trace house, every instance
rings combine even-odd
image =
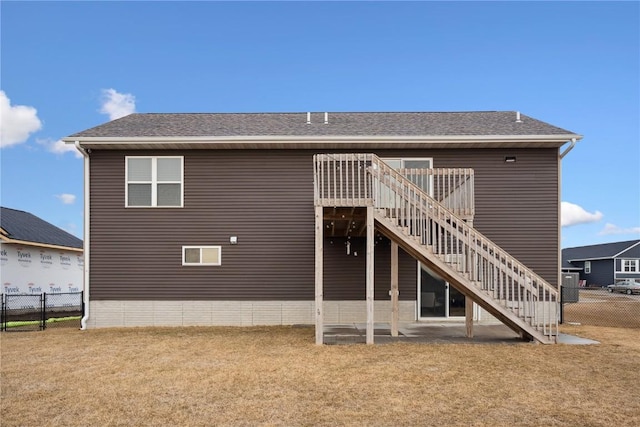
[[[559,266],[560,160],[582,136],[513,111],[385,113],[133,114],[66,137],[85,155],[86,293],[88,312],[83,320],[84,327],[155,325],[223,325],[316,324],[316,343],[322,343],[323,324],[367,322],[367,342],[373,342],[373,321],[391,321],[393,335],[399,322],[457,319],[465,320],[470,337],[474,321],[499,320],[525,336],[543,342],[555,341]]]
[[[640,279],[640,239],[634,240],[578,247],[566,248],[562,250],[562,272],[579,272],[579,279],[589,287],[600,287],[609,285],[628,278]]]
[[[30,213],[5,207],[0,207],[0,256],[2,291],[3,295],[34,294],[56,294],[80,292],[83,288],[83,276],[84,265],[82,240]]]

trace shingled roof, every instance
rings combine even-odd
[[[563,267],[573,261],[605,259],[610,259],[616,257],[634,247],[639,246],[640,248],[640,239],[634,240],[585,246],[569,248],[566,248],[562,250]]]
[[[478,112],[376,112],[326,113],[328,120],[325,124],[325,113],[311,113],[311,123],[307,123],[308,113],[138,113],[129,115],[69,136],[64,141],[81,140],[87,138],[201,137],[297,136],[325,136],[329,137],[366,136],[523,136],[580,136],[568,131],[522,114],[512,111],[482,111]]]
[[[9,242],[32,243],[38,245],[50,245],[68,248],[83,249],[83,244],[82,240],[30,213],[5,207],[0,207],[0,216],[1,240]]]

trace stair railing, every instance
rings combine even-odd
[[[373,154],[358,153],[354,154],[318,154],[314,156],[314,190],[315,204],[319,206],[373,206],[392,225],[399,228],[406,236],[419,242],[482,292],[516,315],[524,322],[547,337],[551,342],[558,332],[558,291],[543,279],[464,221],[467,216],[452,204],[455,190],[462,196],[466,186],[473,184],[472,178],[458,180],[459,184],[451,186],[445,197],[437,200],[424,191],[425,185],[417,181],[416,174],[411,171],[397,171]],[[434,174],[426,174],[427,179],[433,179]]]
[[[433,253],[482,291],[494,299],[525,322],[552,340],[557,334],[558,310],[558,291],[539,276],[468,224],[462,219],[426,193],[409,179],[385,163],[375,155],[371,155],[371,166],[369,170],[372,176],[374,205],[382,214],[409,237],[416,239],[423,245],[428,246]]]

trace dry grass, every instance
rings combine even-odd
[[[581,326],[564,328],[565,332],[602,341],[598,346],[536,345],[408,344],[333,346],[314,346],[312,328],[140,328],[81,331],[69,330],[1,334],[2,426],[199,426],[222,425],[402,425],[581,426],[640,425],[640,329],[619,329]]]

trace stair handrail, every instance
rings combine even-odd
[[[519,269],[527,273],[538,281],[543,284],[556,294],[558,293],[557,289],[546,282],[546,281],[476,229],[470,226],[458,215],[452,210],[443,205],[438,201],[430,196],[414,183],[399,172],[394,169],[387,164],[379,157],[372,153],[336,154],[325,154],[316,154],[313,161],[316,165],[316,170],[314,174],[314,195],[317,203],[322,198],[321,194],[322,190],[321,184],[318,180],[319,173],[318,166],[324,159],[331,159],[337,162],[342,162],[347,161],[348,157],[352,157],[356,162],[364,162],[365,166],[369,163],[373,168],[377,168],[381,171],[384,170],[386,174],[409,189],[421,199],[421,206],[430,209],[437,208],[438,216],[442,218],[442,215],[448,216],[464,229],[475,237],[479,237],[481,241],[495,250],[499,251],[501,255],[512,260],[518,265]],[[380,181],[376,174],[369,170],[367,176],[371,176],[371,180],[363,184],[367,191],[367,196],[372,196],[374,205],[381,208],[380,201],[376,199],[377,194],[372,188],[376,179]],[[438,224],[446,228],[446,224]]]
[[[538,303],[541,291],[545,298],[543,303],[553,303],[558,301],[558,290],[529,268],[474,228],[465,223],[462,218],[430,196],[406,177],[388,165],[376,155],[372,154],[372,166],[369,172],[373,175],[373,183],[381,183],[391,188],[394,184],[403,187],[403,191],[392,190],[414,209],[418,209],[425,217],[433,220],[442,228],[467,238],[469,243],[474,241],[473,247],[469,244],[470,248],[483,259],[490,263],[500,263],[504,268],[503,272],[513,281],[517,283],[519,292],[521,287],[529,292],[533,303]],[[545,335],[553,335],[557,330],[557,307],[554,320],[549,323],[547,332],[547,322],[543,320],[542,324]],[[374,206],[381,209],[389,208],[383,205],[384,201],[378,199],[379,193],[374,191]],[[518,304],[526,303],[519,294],[517,300]],[[528,308],[536,314],[538,310],[535,305]],[[386,184],[381,176],[388,176]],[[523,312],[527,311],[527,306],[523,306]],[[547,317],[543,311],[542,318]],[[419,201],[412,200],[412,196]]]
[[[419,187],[405,177],[394,169],[389,166],[375,154],[372,154],[372,163],[381,169],[386,168],[385,173],[387,173],[396,180],[409,187],[417,194],[424,199],[424,206],[428,209],[432,209],[436,208],[443,211],[454,220],[457,224],[470,233],[478,237],[489,245],[500,251],[506,258],[510,258],[525,272],[547,286],[557,294],[557,289],[549,284],[545,280],[503,249],[481,233],[476,229],[466,224],[464,220],[451,210],[444,206],[435,199],[430,196]],[[374,192],[374,207],[382,207],[376,203]],[[440,224],[438,225],[446,227],[446,225]],[[374,181],[376,179],[374,174]]]
[[[436,199],[439,203],[449,207],[453,206],[454,213],[459,212],[458,216],[462,215],[471,219],[474,217],[475,212],[473,188],[474,188],[474,170],[471,168],[430,168],[426,169],[418,168],[401,168],[396,171],[415,184],[418,184],[413,180],[419,177],[427,177],[431,180],[430,185],[430,189],[433,193],[432,198]],[[456,200],[456,195],[461,193],[465,195],[461,198],[458,198],[458,203],[450,203],[451,199]],[[418,187],[424,190],[424,186],[418,185]],[[440,193],[440,197],[435,196]]]
[[[379,210],[394,209],[387,212],[390,218],[398,217],[402,222],[423,228],[415,233],[414,237],[434,239],[431,243],[426,242],[422,245],[431,245],[447,264],[461,273],[469,273],[471,283],[480,291],[484,292],[533,328],[544,333],[551,340],[558,330],[558,290],[518,260],[466,222],[463,218],[431,196],[404,175],[387,164],[375,154],[367,153],[314,154],[314,201],[317,206],[341,206],[352,203],[356,206],[373,206]],[[389,190],[381,190],[385,185]],[[446,238],[443,244],[442,235]]]

